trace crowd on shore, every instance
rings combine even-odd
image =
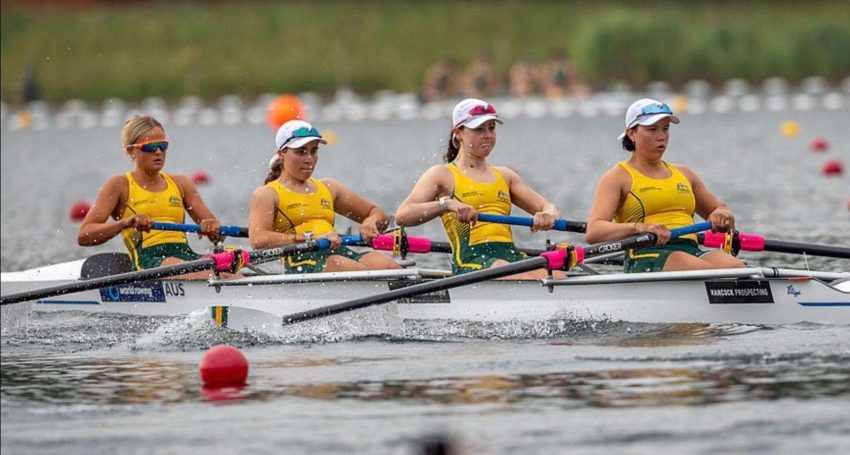
[[[487,53],[482,53],[475,57],[465,69],[461,69],[454,58],[446,57],[428,68],[424,76],[420,100],[426,102],[449,98],[483,98],[506,95],[512,97],[544,96],[549,98],[574,97],[583,97],[591,93],[588,85],[583,82],[574,63],[569,59],[564,51],[557,49],[552,51],[545,62],[538,62],[533,53],[528,53],[520,60],[511,65],[506,76],[500,75],[494,67],[491,56]]]

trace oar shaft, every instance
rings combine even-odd
[[[764,249],[768,251],[790,253],[805,254],[821,256],[837,258],[850,259],[850,248],[844,247],[802,243],[765,239],[765,245]]]
[[[490,268],[477,271],[413,285],[373,296],[364,297],[334,305],[327,306],[292,314],[282,318],[284,325],[355,310],[408,297],[419,294],[440,291],[487,280],[500,278],[512,275],[546,267],[549,261],[546,257],[534,257],[503,266]]]
[[[528,217],[510,216],[479,213],[478,220],[484,222],[496,223],[531,227],[533,224],[533,218]],[[562,219],[557,219],[553,228],[554,230],[572,232],[582,233],[586,232],[587,223],[580,221],[573,221]]]
[[[754,252],[765,251],[812,255],[837,258],[850,259],[850,248],[845,247],[784,241],[767,239],[759,235],[754,234],[738,233],[737,235],[741,251],[749,251]],[[725,234],[719,233],[704,232],[699,238],[705,247],[721,247],[725,239]]]
[[[167,223],[163,222],[152,222],[152,229],[156,230],[160,230],[201,233],[200,225],[195,224]],[[248,237],[248,228],[232,225],[223,225],[220,229],[220,234],[229,237]]]
[[[23,292],[0,297],[0,305],[10,304],[79,292],[106,287],[115,286],[159,279],[189,273],[212,269],[216,264],[216,260],[212,258],[205,258],[153,269],[131,272],[83,281],[77,281],[70,283],[37,290]]]
[[[12,294],[0,297],[0,305],[16,303],[101,288],[159,279],[207,270],[230,271],[234,265],[239,263],[243,265],[264,263],[285,256],[329,248],[330,242],[323,238],[300,243],[287,245],[281,247],[257,250],[249,252],[240,250],[217,253],[198,260],[178,263],[173,265],[74,282],[42,289]],[[342,244],[355,244],[361,240],[361,236],[357,235],[341,236]]]

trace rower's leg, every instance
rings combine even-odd
[[[324,272],[356,271],[368,270],[368,267],[360,262],[354,260],[340,255],[329,255],[322,270]]]
[[[710,252],[701,257],[698,257],[679,251],[669,254],[662,271],[702,270],[709,269],[746,267],[743,263],[730,255],[720,252]],[[728,256],[729,260],[725,258],[719,257],[721,255]]]
[[[370,269],[378,270],[383,269],[399,269],[400,267],[396,261],[389,255],[377,251],[373,251],[366,254],[360,258],[360,263],[367,266]]]

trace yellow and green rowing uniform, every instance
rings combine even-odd
[[[511,229],[507,224],[478,222],[473,225],[458,221],[455,212],[445,212],[440,216],[452,249],[451,263],[454,274],[460,274],[491,267],[494,262],[501,259],[510,262],[515,262],[526,258],[525,254],[517,250],[513,242]],[[476,181],[463,174],[454,163],[448,163],[447,168],[452,172],[454,179],[454,189],[451,197],[474,208],[480,213],[503,215],[509,215],[511,211],[511,201],[510,192],[507,182],[498,170],[491,166],[490,168],[496,177],[495,181],[490,183]]]
[[[288,234],[310,234],[315,237],[334,231],[335,214],[333,203],[333,197],[329,189],[322,182],[315,178],[309,178],[316,188],[313,193],[305,194],[292,191],[276,180],[270,182],[266,185],[270,187],[277,193],[278,201],[273,228],[277,232]],[[344,245],[334,250],[323,250],[303,253],[285,258],[284,263],[287,273],[315,273],[322,272],[328,257],[332,255],[338,255],[358,261],[364,254],[357,253]]]
[[[660,179],[652,178],[644,175],[625,162],[617,163],[629,173],[632,179],[632,185],[624,202],[615,215],[615,221],[619,223],[630,223],[663,224],[672,229],[694,224],[695,199],[690,182],[680,171],[667,162],[662,162],[671,172],[671,177]],[[667,259],[672,252],[679,251],[696,256],[700,256],[707,253],[699,248],[694,233],[671,240],[663,246],[640,247],[628,250],[624,262],[624,270],[628,273],[662,271]]]
[[[188,244],[185,233],[172,231],[154,230],[142,232],[132,228],[123,230],[121,234],[131,261],[138,270],[159,267],[166,257],[175,257],[186,261],[198,259],[199,255],[192,251]],[[122,220],[137,215],[146,215],[152,222],[183,223],[185,218],[185,211],[182,194],[172,178],[165,172],[159,172],[166,183],[166,189],[158,192],[147,191],[135,181],[132,172],[126,172],[129,191],[127,204],[122,215]]]

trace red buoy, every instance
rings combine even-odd
[[[825,162],[823,166],[821,171],[822,175],[827,176],[840,176],[843,172],[843,167],[841,162],[837,160],[831,159]]]
[[[248,375],[248,361],[240,350],[229,345],[221,344],[213,347],[206,352],[203,357],[199,366],[199,370],[202,381],[205,386],[230,386],[241,385],[245,383]]]
[[[812,140],[810,144],[810,147],[813,152],[822,152],[826,151],[829,147],[828,141],[825,138],[819,137]]]
[[[204,185],[209,183],[210,178],[207,172],[203,170],[196,170],[191,177],[193,182],[198,185]]]
[[[89,211],[91,207],[89,203],[85,201],[78,201],[71,206],[69,215],[71,220],[79,222],[83,220]]]

